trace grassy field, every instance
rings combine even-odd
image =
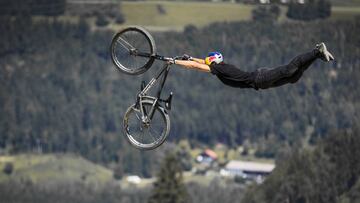
[[[353,7],[360,6],[360,0],[331,0],[332,4],[332,5],[337,6],[346,6]]]
[[[182,31],[184,27],[190,24],[200,28],[215,22],[229,22],[250,20],[252,16],[252,10],[258,6],[256,5],[241,4],[226,2],[181,2],[148,0],[150,1],[122,1],[121,9],[125,19],[125,23],[121,25],[112,22],[106,27],[116,31],[130,25],[140,25],[145,27],[152,31],[167,31],[171,30],[178,31]],[[343,2],[339,0],[335,2],[332,8],[332,15],[330,19],[334,20],[341,19],[350,19],[360,15],[360,0],[348,0]],[[78,22],[79,17],[75,16],[65,16],[67,15],[57,18],[60,20],[72,23]],[[286,6],[281,6],[281,14],[279,20],[284,21],[289,20],[286,16],[287,8]],[[100,29],[95,26],[96,17],[88,17],[87,21],[91,24],[93,29]],[[35,17],[35,21],[44,17]]]
[[[360,13],[360,4],[359,6],[353,7],[344,6],[340,7],[333,7],[332,10],[332,14],[331,18],[334,19],[349,19],[354,17],[358,15],[359,17]]]
[[[67,155],[35,155],[23,154],[25,155],[9,156],[0,156],[0,183],[9,180],[30,180],[34,183],[50,183],[48,182],[57,183],[82,182],[86,184],[101,185],[113,180],[113,176],[111,171],[99,165],[94,164],[78,156],[66,154]],[[4,173],[4,167],[7,163],[11,163],[13,166],[13,172],[9,175]]]
[[[91,187],[100,187],[100,188],[110,182],[119,184],[123,189],[135,187],[139,188],[150,187],[154,182],[156,178],[142,179],[141,184],[135,185],[126,181],[126,177],[117,183],[114,179],[112,171],[99,165],[93,163],[75,155],[67,154],[56,155],[52,154],[43,155],[25,154],[20,155],[8,156],[0,156],[0,183],[5,182],[10,180],[15,181],[30,181],[35,184],[45,185],[49,184],[51,185],[75,183],[81,183],[87,185],[91,185]],[[184,172],[184,179],[185,183],[194,182],[206,186],[212,181],[214,177],[210,176],[194,175],[190,172]],[[5,173],[4,170],[5,165],[10,163],[14,166],[11,175]]]
[[[152,1],[151,1],[139,2],[122,2],[122,12],[124,13],[126,21],[123,26],[134,25],[141,25],[153,30],[155,29],[162,30],[182,30],[187,25],[191,24],[198,27],[202,27],[214,22],[221,22],[242,21],[251,19],[251,12],[257,5],[251,5],[228,3],[187,2]],[[360,1],[356,0],[352,4],[348,3],[341,6],[334,6],[331,19],[348,19],[360,14],[360,4],[356,6]],[[280,20],[286,20],[286,7],[282,6],[281,9],[282,12]],[[121,26],[112,25],[114,29],[119,29]]]
[[[247,20],[251,18],[251,12],[254,7],[255,6],[249,5],[226,3],[217,3],[195,2],[164,2],[149,1],[145,2],[122,2],[122,12],[124,13],[126,21],[125,25],[145,25],[149,27],[170,27],[174,29],[181,29],[188,24],[192,24],[196,26],[201,27],[213,22],[234,21]],[[160,13],[162,9],[163,13]]]

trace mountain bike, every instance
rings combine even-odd
[[[125,113],[123,120],[123,128],[126,139],[134,146],[139,149],[148,150],[156,148],[162,144],[166,139],[170,131],[170,119],[168,113],[171,109],[172,91],[167,99],[162,99],[161,94],[172,63],[176,59],[181,59],[181,56],[171,57],[165,57],[157,54],[154,40],[148,31],[141,27],[135,26],[123,29],[114,36],[111,43],[111,57],[114,64],[121,72],[132,75],[142,74],[150,68],[155,60],[159,60],[164,61],[164,65],[146,85],[144,81],[141,84],[140,92],[137,94],[135,103],[130,106]],[[146,95],[149,91],[158,81],[161,83],[155,96]]]

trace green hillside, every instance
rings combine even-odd
[[[186,25],[191,24],[200,27],[202,27],[214,22],[223,22],[242,21],[251,19],[252,11],[257,5],[239,4],[231,3],[227,2],[223,3],[195,2],[180,2],[158,1],[142,1],[138,2],[122,2],[122,11],[126,20],[125,25],[145,25],[153,29],[157,29],[159,30],[169,28],[177,30],[181,30]],[[332,11],[332,19],[345,19],[352,18],[357,15],[360,15],[360,6],[354,6],[350,7],[349,4],[337,4],[338,6],[333,6]],[[286,15],[287,7],[281,5],[281,20],[287,20]],[[113,26],[114,28],[118,28],[118,26]]]
[[[356,16],[360,15],[360,6],[351,7],[343,6],[339,6],[337,7],[333,7],[332,10],[332,17],[330,18],[337,19],[347,19],[354,18]]]
[[[360,0],[331,0],[332,4],[336,6],[350,6],[348,7],[360,6]]]
[[[204,26],[212,22],[231,21],[247,20],[251,18],[251,10],[255,7],[252,5],[248,5],[228,3],[219,3],[197,2],[122,2],[122,12],[124,13],[127,25],[132,24],[139,24],[153,26],[162,26],[181,27],[189,24],[193,24],[197,26]]]
[[[107,183],[114,182],[112,171],[100,165],[95,164],[79,156],[68,154],[48,154],[44,155],[36,154],[20,154],[22,155],[4,156],[0,156],[0,185],[9,181],[21,182],[28,181],[37,185],[70,185],[73,183],[80,183],[85,186],[88,185],[103,188]],[[124,189],[130,189],[134,187],[141,188],[151,187],[155,179],[154,178],[142,179],[140,184],[136,185],[135,184],[128,182],[125,177],[123,180],[113,184],[119,186]],[[208,186],[214,177],[206,177],[199,175],[193,175],[191,172],[187,172],[184,178],[186,183],[195,183]],[[13,169],[11,174],[6,174],[5,169],[8,164],[12,165]]]
[[[22,154],[24,155],[6,156],[0,156],[0,183],[9,180],[30,180],[34,183],[42,183],[46,182],[63,183],[79,182],[99,185],[104,184],[112,180],[112,171],[109,170],[99,165],[90,162],[78,156],[68,154],[60,155],[40,155]],[[13,172],[9,175],[4,172],[4,168],[6,164],[13,164]]]
[[[200,28],[216,22],[227,22],[246,21],[252,19],[252,10],[261,5],[253,4],[246,4],[226,2],[206,2],[192,1],[184,2],[162,1],[124,1],[118,8],[123,15],[125,21],[121,24],[117,24],[114,19],[108,19],[108,23],[107,28],[117,30],[130,25],[142,25],[153,31],[167,31],[169,30],[182,31],[186,25],[193,25]],[[359,1],[347,1],[342,3],[338,2],[333,3],[331,19],[333,20],[342,19],[351,19],[360,14],[360,5]],[[68,12],[67,14],[57,17],[62,21],[73,23],[77,23],[80,17],[76,15],[72,15]],[[95,26],[97,19],[97,15],[95,11],[90,15],[86,16],[87,22],[91,24],[93,29],[96,29],[100,27]],[[281,11],[279,19],[282,22],[290,20],[286,16],[287,6],[281,5],[280,8]],[[99,8],[105,15],[109,15],[110,11],[103,8]],[[37,16],[33,19],[38,20],[44,19],[42,16]],[[83,7],[82,10],[90,9],[90,7]],[[117,12],[116,8],[109,7]],[[76,8],[72,8],[72,10],[76,10]]]

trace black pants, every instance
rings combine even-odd
[[[315,49],[307,53],[302,54],[295,57],[289,64],[281,66],[274,68],[261,68],[255,71],[255,87],[258,89],[265,89],[280,86],[289,83],[294,83],[298,81],[301,77],[303,73],[318,57],[319,51]]]

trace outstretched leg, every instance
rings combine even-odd
[[[293,81],[297,81],[301,77],[303,72],[318,58],[318,50],[311,50],[313,51],[296,56],[289,64],[281,66],[274,68],[266,68],[258,69],[255,81],[257,87],[263,89],[267,89],[267,88],[280,86],[284,84],[289,83]]]
[[[313,50],[312,52],[300,55],[294,58],[288,65],[284,67],[284,77],[278,80],[273,83],[273,87],[275,87],[283,85],[287,83],[295,83],[301,78],[303,74],[318,57],[319,55],[318,50]]]
[[[298,81],[301,77],[304,71],[308,69],[311,64],[317,59],[320,58],[325,61],[334,60],[333,56],[328,52],[324,43],[320,43],[322,44],[317,45],[316,49],[306,53],[296,56],[289,64],[270,69],[268,68],[258,69],[256,75],[255,79],[255,83],[257,88],[266,89],[271,87],[275,87],[283,85],[289,83],[294,83]]]

